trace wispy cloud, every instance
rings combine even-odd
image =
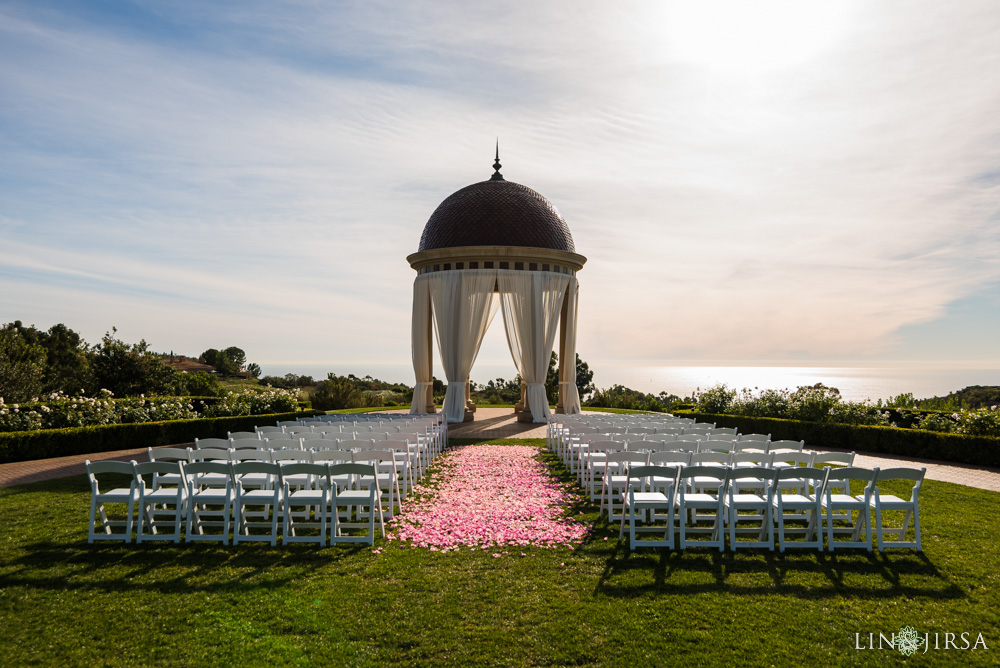
[[[999,168],[1000,13],[991,2],[844,4],[825,24],[777,5],[769,24],[745,26],[781,48],[755,62],[752,40],[738,53],[683,51],[670,36],[702,25],[678,3],[524,3],[478,7],[460,3],[240,3],[232,5],[174,2],[136,5],[129,15],[101,15],[96,9],[42,4],[0,6],[0,57],[14,65],[0,69],[0,295],[1,313],[45,326],[62,320],[92,340],[113,324],[161,347],[193,352],[235,342],[259,360],[407,362],[412,253],[424,222],[445,195],[488,174],[492,141],[500,135],[506,176],[548,195],[566,217],[588,264],[582,274],[580,350],[595,358],[678,359],[879,358],[901,345],[899,331],[944,316],[949,305],[1000,281]],[[502,342],[493,342],[480,359],[502,360]],[[734,6],[721,5],[715,27],[735,16]]]

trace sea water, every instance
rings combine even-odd
[[[622,385],[641,392],[657,394],[662,391],[684,397],[689,396],[698,388],[703,390],[722,383],[736,389],[794,389],[801,386],[819,383],[839,389],[843,397],[849,400],[882,399],[908,392],[919,398],[942,396],[970,385],[1000,385],[1000,369],[895,367],[859,366],[847,367],[807,366],[755,366],[691,365],[597,361],[588,363],[594,372],[593,382],[598,388],[605,389],[615,385]],[[317,380],[324,379],[330,372],[342,375],[370,376],[384,381],[412,385],[414,381],[412,368],[408,365],[334,363],[320,364],[270,363],[261,365],[263,374],[283,376],[288,373],[311,376]],[[470,375],[477,384],[500,378],[512,379],[518,371],[511,365],[477,364]],[[437,378],[445,379],[444,371],[437,364],[434,373]]]

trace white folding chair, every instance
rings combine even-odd
[[[257,461],[243,461],[232,464],[231,469],[235,494],[233,505],[234,517],[233,544],[250,541],[265,541],[274,546],[277,540],[279,518],[281,514],[281,498],[282,494],[281,469],[277,464]],[[252,487],[244,484],[243,477],[248,475],[259,475],[266,476],[268,480],[263,486],[257,486],[256,479]],[[251,533],[252,529],[264,529],[266,533]]]
[[[84,462],[91,488],[91,499],[88,534],[88,543],[92,543],[96,540],[121,540],[127,543],[131,541],[137,495],[134,474],[135,462],[105,461],[92,462],[86,459]],[[127,476],[128,487],[115,487],[101,492],[100,485],[105,476]],[[108,519],[106,504],[123,504],[126,508],[125,519]],[[114,528],[120,528],[124,531],[115,532]]]
[[[809,465],[815,468],[834,467],[833,472],[842,467],[852,467],[855,457],[855,453],[827,452],[813,452]],[[832,474],[827,483],[827,491],[833,494],[851,495],[850,480],[837,480]],[[850,512],[844,511],[835,511],[832,518],[837,521],[845,521],[853,523]],[[828,510],[827,516],[831,515]]]
[[[822,501],[827,529],[827,548],[831,553],[837,548],[864,548],[869,552],[873,551],[870,517],[871,506],[875,477],[879,470],[850,467],[829,468],[828,478]],[[862,495],[851,495],[851,483],[855,480],[866,482]],[[836,541],[834,536],[838,534],[850,534],[848,540]]]
[[[677,513],[680,535],[679,547],[683,550],[689,547],[716,547],[722,552],[725,548],[725,535],[724,531],[725,515],[724,508],[729,472],[728,467],[694,465],[681,468],[678,475],[677,490]],[[689,534],[707,534],[708,538],[703,540],[687,538]],[[700,492],[693,491],[695,487],[700,488]],[[706,527],[705,522],[711,522],[710,526]],[[712,480],[717,484],[709,484]]]
[[[739,548],[766,547],[770,550],[774,551],[774,526],[771,515],[777,470],[765,467],[731,468],[729,475],[729,485],[726,497],[726,508],[728,512],[729,539],[730,549],[734,551]],[[737,539],[737,533],[756,533],[756,539],[746,540]],[[753,526],[740,526],[749,521]]]
[[[384,502],[382,506],[388,519],[392,519],[394,515],[394,510],[396,506],[402,507],[400,486],[395,454],[390,450],[363,450],[354,453],[353,459],[355,463],[368,464],[374,464],[377,473],[375,485],[380,490]],[[369,481],[362,481],[363,485]]]
[[[777,441],[770,441],[768,448],[768,452],[773,454],[782,455],[790,453],[800,453],[804,450],[805,442],[804,440],[799,441],[787,440],[779,440]]]
[[[785,467],[775,469],[777,473],[773,498],[773,516],[778,528],[779,549],[783,553],[787,547],[813,547],[820,551],[823,550],[823,537],[821,529],[822,505],[822,495],[824,491],[829,469],[817,469],[809,467]],[[803,540],[799,541],[790,540],[790,535],[803,532]],[[807,523],[803,530],[797,526],[803,522]],[[794,528],[789,528],[788,523],[795,523]]]
[[[580,484],[586,491],[591,502],[596,501],[600,493],[606,467],[606,462],[608,454],[625,451],[626,445],[624,441],[602,440],[589,442],[586,449],[580,452]]]
[[[888,548],[914,548],[918,551],[922,551],[920,519],[919,514],[919,496],[926,469],[893,468],[879,470],[874,481],[874,491],[871,504],[875,511],[875,527],[877,534],[880,552]],[[886,487],[905,483],[913,482],[909,500],[885,492]],[[886,527],[884,523],[886,511],[904,511],[904,518],[900,527]],[[914,540],[910,541],[905,540],[912,517],[914,532]],[[887,531],[896,534],[895,540],[887,540],[884,535]]]
[[[188,485],[185,541],[217,541],[226,545],[229,541],[231,510],[234,497],[229,462],[215,461],[194,461],[184,467]],[[225,482],[220,486],[214,486],[206,482],[210,480],[216,480],[220,478]],[[205,533],[206,528],[218,529],[218,533]]]
[[[186,463],[190,462],[192,449],[188,448],[177,448],[163,447],[155,448],[149,447],[147,450],[147,455],[150,462],[156,461],[171,462],[182,462]],[[174,473],[161,475],[156,473],[153,474],[152,483],[152,489],[157,489],[161,483],[170,486],[176,486],[180,480],[180,474],[176,472]]]
[[[187,482],[182,461],[153,461],[135,464],[133,468],[137,492],[138,518],[136,537],[136,543],[154,540],[170,540],[179,544],[186,512]],[[160,530],[172,526],[172,531],[164,533]]]
[[[349,463],[328,466],[331,479],[347,477],[347,485],[333,484],[331,498],[331,521],[330,540],[331,544],[346,542],[363,542],[373,546],[374,540],[376,517],[384,539],[385,527],[379,486],[375,481],[378,474],[375,464]],[[353,535],[344,533],[344,529],[367,529],[367,535]]]
[[[262,439],[240,438],[235,438],[230,441],[230,448],[235,451],[248,450],[259,450],[267,448],[267,441]]]
[[[282,491],[283,529],[282,540],[283,544],[295,542],[316,542],[324,546],[327,541],[327,530],[329,522],[329,511],[333,486],[329,473],[329,466],[325,464],[305,463],[291,463],[281,466],[281,476],[283,481],[289,476],[308,478],[308,484],[294,488],[284,481]],[[313,530],[316,534],[299,534],[303,530]],[[300,508],[300,512],[292,512],[296,508]]]
[[[195,449],[190,452],[190,463],[203,462],[223,462],[229,464],[231,453],[230,449],[212,448]],[[208,473],[187,473],[188,477],[192,475],[196,475],[195,483],[200,486],[208,486],[225,487],[228,483],[230,478],[228,468],[225,468],[225,473],[221,472],[223,469]]]
[[[628,487],[630,477],[630,469],[634,466],[642,466],[648,464],[649,454],[645,452],[623,451],[610,451],[606,453],[601,479],[600,515],[607,511],[609,523],[620,519],[623,499]]]
[[[234,451],[230,453],[230,460],[233,464],[247,461],[252,462],[261,462],[272,463],[273,452],[269,449],[259,449],[257,450],[244,450]],[[271,476],[261,473],[246,473],[240,476],[240,480],[245,488],[269,488],[274,482]]]
[[[253,439],[260,440],[261,438],[260,432],[256,431],[238,431],[236,432],[227,432],[227,437],[231,440]]]
[[[678,486],[677,479],[680,467],[638,465],[629,468],[626,490],[623,496],[623,510],[621,514],[619,540],[623,537],[626,521],[629,526],[629,548],[634,550],[640,547],[666,547],[672,550],[675,546],[675,494]],[[640,534],[655,534],[653,539],[640,539]]]
[[[209,448],[228,449],[231,447],[229,439],[213,438],[200,439],[194,438],[195,449],[198,450]]]
[[[728,440],[708,439],[710,440],[703,440],[698,442],[698,453],[708,452],[730,454],[733,450],[734,441]]]

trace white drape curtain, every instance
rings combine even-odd
[[[498,270],[497,275],[506,334],[515,365],[527,386],[527,398],[533,421],[544,423],[550,414],[544,385],[566,289],[572,277],[548,272],[533,272]]]
[[[470,372],[487,329],[498,308],[494,294],[497,270],[462,270],[437,272],[425,276],[433,309],[433,314],[439,350],[448,384],[442,411],[448,422],[463,422],[465,413],[465,391]]]
[[[423,413],[432,405],[433,379],[433,366],[430,343],[431,305],[428,281],[429,276],[425,275],[416,277],[414,282],[411,329],[412,360],[415,377],[415,386],[410,413]]]
[[[559,360],[560,376],[560,395],[562,399],[563,409],[566,414],[577,414],[581,412],[581,401],[576,381],[576,348],[577,316],[579,293],[579,282],[575,277],[571,277],[566,290],[566,319],[563,324],[565,331],[561,333],[565,340],[564,349],[564,358]]]

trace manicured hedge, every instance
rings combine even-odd
[[[1000,439],[882,426],[852,425],[699,413],[675,410],[675,414],[694,417],[703,422],[713,422],[720,427],[737,427],[741,433],[770,433],[773,440],[805,440],[807,447],[821,448],[826,447],[841,448],[862,452],[880,453],[985,466],[1000,466]]]
[[[255,426],[271,425],[280,420],[291,420],[316,414],[316,410],[293,413],[211,418],[142,423],[106,425],[46,430],[0,433],[0,463],[156,446],[189,443],[196,438],[226,437],[227,431],[250,431]]]

